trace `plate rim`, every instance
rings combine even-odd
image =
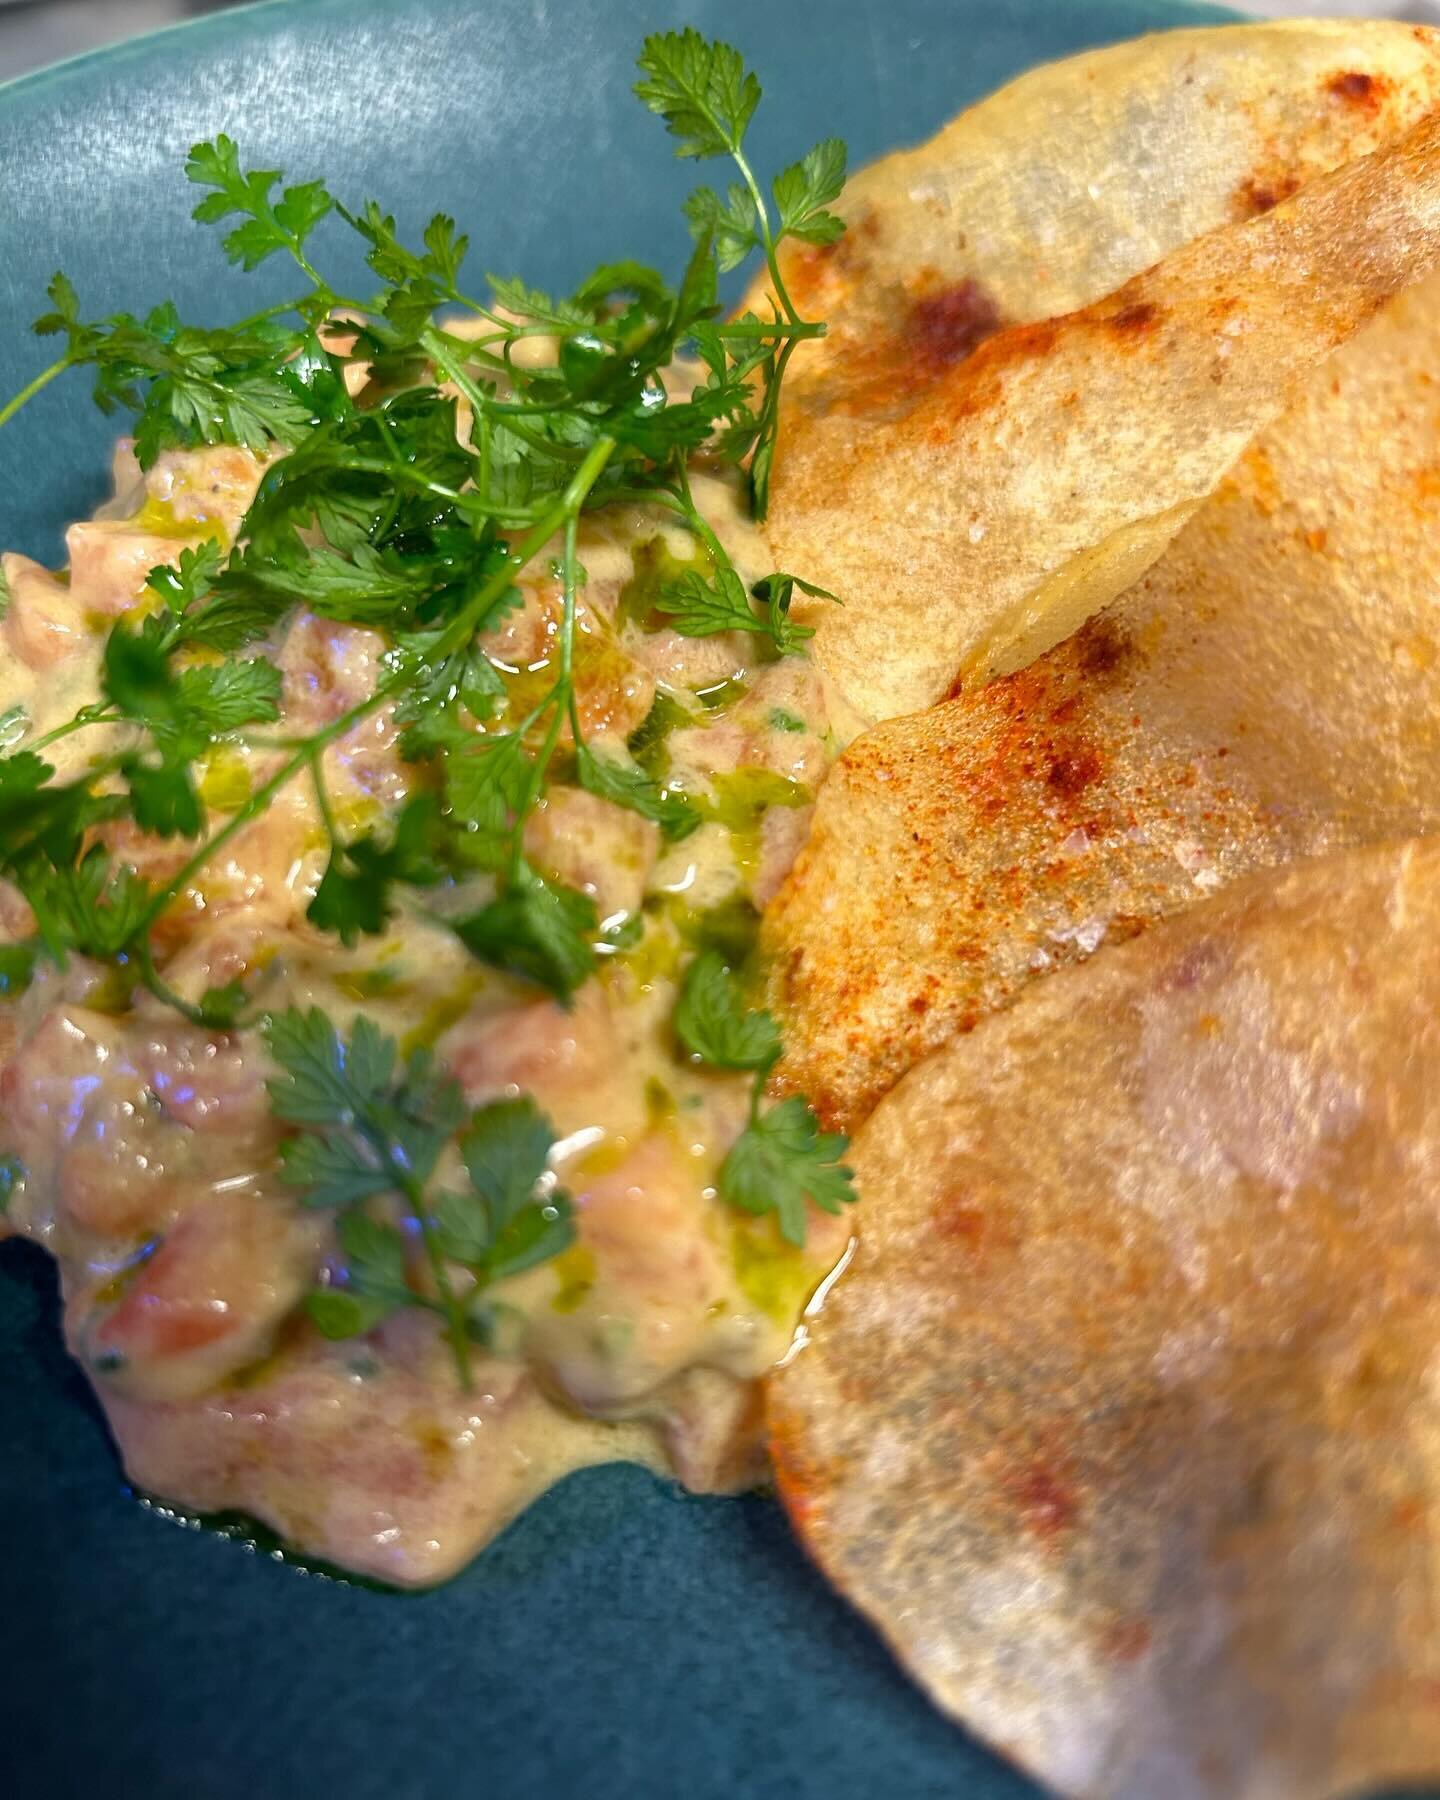
[[[0,81],[0,118],[11,101],[30,99],[47,85],[105,60],[144,57],[177,37],[229,31],[238,23],[247,28],[263,15],[316,15],[322,12],[349,12],[351,0],[247,0],[242,4],[202,13],[82,50]],[[1148,0],[1149,4],[1174,11],[1175,23],[1149,28],[1153,30],[1185,29],[1185,14],[1227,4],[1227,0]],[[1229,8],[1236,24],[1277,22],[1237,6]],[[1100,17],[1120,0],[1086,0]],[[1063,7],[1072,0],[1051,0],[1051,4]],[[1214,21],[1207,19],[1192,28],[1212,26]]]
[[[0,112],[15,97],[25,98],[58,77],[63,77],[103,60],[147,54],[158,42],[223,27],[237,20],[248,21],[258,15],[285,11],[307,13],[348,8],[349,0],[244,0],[243,4],[224,7],[176,20],[75,52],[0,81]],[[1170,4],[1191,6],[1198,0],[1169,0]]]

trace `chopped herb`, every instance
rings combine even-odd
[[[709,949],[698,955],[686,973],[674,1017],[675,1030],[687,1052],[713,1067],[736,1070],[767,1071],[782,1053],[776,1024],[768,1012],[747,1010],[740,986],[718,952]]]
[[[663,780],[669,769],[669,754],[665,743],[671,731],[694,723],[694,717],[687,708],[662,689],[657,691],[648,713],[627,739],[627,748],[638,766],[657,781]]]
[[[676,842],[689,835],[702,824],[702,815],[683,793],[663,789],[640,768],[599,756],[582,743],[577,751],[577,774],[580,785],[588,791],[622,806],[659,825],[665,838]]]
[[[723,1161],[716,1185],[727,1203],[753,1214],[775,1211],[782,1236],[795,1245],[805,1243],[807,1199],[831,1214],[855,1199],[851,1170],[839,1161],[849,1142],[843,1135],[823,1133],[806,1101],[792,1095],[766,1111],[760,1108],[767,1074],[783,1052],[778,1029],[769,1012],[746,1009],[742,989],[718,952],[704,951],[689,968],[674,1015],[675,1032],[688,1052],[715,1068],[754,1071],[749,1122]]]
[[[555,1132],[529,1100],[496,1103],[467,1115],[457,1085],[435,1068],[427,1052],[417,1051],[401,1066],[395,1042],[362,1016],[345,1039],[322,1013],[292,1008],[267,1020],[266,1041],[282,1073],[267,1084],[277,1117],[303,1129],[283,1144],[283,1172],[310,1206],[340,1211],[339,1246],[346,1263],[342,1282],[311,1292],[306,1308],[326,1336],[347,1337],[371,1328],[402,1307],[421,1306],[443,1317],[462,1384],[470,1385],[469,1348],[488,1285],[558,1254],[573,1238],[569,1200],[561,1191],[539,1192]],[[394,1221],[371,1209],[381,1201],[398,1206],[418,1234],[429,1272],[429,1290],[410,1266],[406,1237]],[[443,1152],[457,1138],[470,1186],[433,1194],[429,1187]],[[469,1272],[469,1290],[457,1288],[451,1263]]]
[[[32,980],[37,956],[36,946],[26,943],[0,945],[0,999],[14,999],[27,990]]]
[[[759,928],[759,914],[751,900],[743,894],[738,893],[712,907],[701,911],[682,911],[677,920],[682,937],[699,949],[717,951],[732,970],[741,966],[754,950]]]
[[[761,88],[736,51],[688,31],[647,38],[636,92],[688,158],[728,157],[737,177],[723,196],[703,186],[685,204],[694,249],[677,282],[631,260],[604,264],[566,296],[495,277],[473,298],[466,236],[437,214],[412,248],[375,201],[351,208],[322,184],[250,167],[227,135],[194,145],[185,167],[200,224],[220,226],[223,255],[244,270],[285,262],[290,296],[232,327],[188,325],[172,305],[94,318],[64,274],[54,276],[36,331],[63,346],[57,360],[0,411],[0,426],[60,374],[86,368],[101,410],[128,412],[142,469],[168,451],[236,444],[268,462],[232,544],[189,545],[147,577],[153,611],[113,622],[103,645],[101,697],[24,749],[32,727],[20,708],[0,717],[0,871],[31,907],[34,937],[0,948],[0,999],[22,993],[41,956],[62,967],[75,954],[107,963],[128,1004],[137,986],[211,1032],[243,1029],[253,998],[237,979],[185,1000],[157,969],[157,926],[214,861],[296,781],[312,783],[327,854],[307,922],[343,945],[378,932],[440,882],[476,883],[480,894],[440,913],[476,958],[569,1000],[600,959],[639,941],[638,913],[604,928],[587,896],[537,872],[525,857],[525,823],[561,779],[652,821],[674,842],[740,802],[698,800],[668,785],[668,733],[703,716],[661,692],[622,755],[586,742],[575,681],[580,518],[615,503],[659,507],[696,545],[688,564],[655,540],[621,608],[630,625],[700,636],[743,630],[771,656],[799,652],[812,630],[789,619],[792,592],[822,592],[778,571],[748,589],[691,495],[690,460],[698,451],[744,471],[755,513],[764,517],[784,372],[796,344],[825,331],[794,308],[775,253],[784,238],[826,244],[842,229],[831,206],[845,179],[844,146],[826,139],[762,190],[744,146]],[[466,1116],[455,1085],[362,1019],[343,1037],[321,1013],[290,1010],[268,1019],[273,1109],[288,1127],[283,1170],[311,1204],[336,1210],[343,1271],[307,1303],[319,1330],[348,1337],[411,1305],[440,1315],[463,1380],[471,1341],[494,1342],[501,1315],[483,1294],[492,1282],[554,1255],[571,1237],[568,1203],[544,1172],[551,1127],[524,1101]],[[283,697],[271,645],[298,609],[385,633],[388,649],[372,690],[301,739],[274,736]],[[714,918],[676,1023],[692,1053],[762,1075],[780,1049],[772,1022],[737,1001],[725,957],[753,939],[753,921]],[[371,831],[341,830],[325,788],[326,752],[385,708],[416,771],[410,802]],[[521,604],[525,571],[549,567],[564,595],[552,662],[523,707],[486,638]],[[773,296],[765,317],[722,318],[717,277],[755,251],[764,256]],[[375,288],[355,294],[322,266],[321,241],[348,230],[359,240]],[[62,779],[42,753],[54,741],[100,725],[119,728],[80,774]],[[179,844],[150,879],[110,847],[109,827]],[[439,1159],[454,1146],[468,1168],[469,1187],[432,1195]],[[671,395],[663,373],[681,354],[699,358],[701,380]],[[740,809],[801,803],[769,788]],[[435,320],[441,307],[469,315],[463,336]],[[751,1206],[739,1144],[734,1202]],[[553,358],[516,355],[536,338],[553,345]]]
[[[572,888],[548,881],[521,862],[504,894],[480,910],[458,921],[455,928],[462,941],[476,955],[499,968],[524,977],[546,987],[566,1002],[597,966],[592,940],[598,928],[598,917],[592,900]]]
[[[807,1201],[828,1213],[837,1214],[856,1199],[851,1168],[840,1162],[849,1141],[842,1135],[822,1132],[811,1109],[801,1097],[792,1095],[764,1112],[757,1111],[722,1163],[719,1178],[719,1190],[728,1203],[752,1214],[775,1212],[782,1235],[793,1244],[805,1243]]]

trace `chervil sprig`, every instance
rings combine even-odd
[[[266,1020],[266,1041],[280,1074],[268,1082],[274,1113],[297,1130],[283,1145],[283,1174],[310,1206],[337,1211],[343,1267],[330,1285],[312,1291],[306,1307],[325,1336],[357,1336],[402,1307],[422,1307],[442,1317],[462,1387],[470,1387],[470,1345],[491,1335],[490,1285],[553,1257],[573,1240],[570,1201],[546,1173],[555,1131],[530,1100],[499,1102],[467,1113],[458,1086],[421,1050],[401,1064],[395,1043],[362,1016],[344,1037],[321,1012],[291,1008]],[[436,1190],[433,1185],[443,1154],[455,1142],[469,1179],[466,1186]],[[411,1235],[428,1274],[428,1287],[411,1261]]]
[[[242,171],[236,144],[223,132],[212,141],[194,145],[184,170],[190,182],[213,190],[194,208],[192,217],[205,224],[241,215],[242,222],[227,232],[222,242],[227,256],[249,272],[277,251],[287,251],[315,285],[323,314],[336,299],[307,257],[304,244],[317,224],[331,211],[335,203],[319,181],[286,187],[279,199],[271,199],[271,190],[281,178],[279,171]]]
[[[740,438],[750,458],[750,483],[756,515],[765,518],[778,419],[778,395],[788,361],[799,339],[794,329],[804,324],[790,296],[776,255],[779,242],[788,235],[815,244],[834,242],[844,230],[843,221],[827,209],[844,187],[846,150],[840,139],[825,139],[776,178],[772,189],[777,225],[743,147],[746,132],[762,93],[758,81],[731,46],[707,40],[689,28],[648,37],[639,60],[642,77],[634,90],[645,105],[662,118],[678,141],[677,156],[701,159],[729,156],[742,178],[722,197],[706,186],[693,191],[686,204],[686,215],[696,239],[714,243],[722,271],[738,266],[756,247],[762,250],[781,317],[792,331],[771,339],[760,365],[764,373],[764,397],[753,432]]]
[[[741,985],[719,952],[707,949],[697,956],[686,973],[672,1021],[683,1050],[714,1069],[753,1071],[748,1123],[722,1162],[716,1183],[726,1203],[756,1215],[774,1211],[783,1238],[799,1247],[805,1242],[807,1202],[833,1215],[856,1198],[851,1170],[841,1161],[849,1142],[843,1135],[824,1133],[805,1099],[792,1095],[766,1110],[762,1105],[767,1077],[783,1051],[778,1029],[770,1013],[747,1007]]]
[[[581,516],[620,501],[663,508],[698,540],[698,565],[658,592],[655,619],[688,636],[745,631],[792,655],[811,633],[788,617],[798,578],[778,572],[748,587],[697,505],[689,471],[695,459],[745,468],[757,513],[765,508],[781,381],[796,344],[825,330],[796,312],[775,252],[786,237],[824,244],[842,228],[829,208],[844,179],[844,146],[827,139],[762,190],[744,146],[761,89],[734,49],[685,31],[646,40],[637,91],[691,157],[730,157],[740,178],[724,198],[701,188],[686,206],[695,245],[678,282],[630,259],[603,264],[569,294],[549,295],[520,280],[490,278],[483,298],[466,291],[467,238],[438,214],[413,249],[376,202],[349,209],[320,184],[249,167],[227,136],[194,146],[184,172],[202,190],[196,220],[222,226],[224,254],[244,269],[288,257],[304,279],[298,294],[230,327],[194,328],[169,307],[91,318],[66,277],[56,275],[37,331],[64,339],[64,354],[0,411],[0,424],[66,369],[89,368],[98,405],[134,414],[137,459],[148,470],[166,452],[233,443],[268,464],[232,543],[191,546],[149,576],[150,616],[116,622],[104,644],[102,697],[33,741],[23,717],[9,726],[0,763],[0,874],[20,887],[37,921],[33,939],[5,949],[0,986],[23,986],[37,955],[100,957],[207,1029],[236,1029],[252,1001],[234,981],[187,1002],[158,970],[151,936],[171,906],[292,781],[311,783],[328,851],[308,921],[345,943],[385,929],[406,894],[415,906],[440,882],[480,882],[478,899],[437,911],[475,955],[566,1000],[617,945],[602,934],[592,901],[533,867],[525,828],[562,763],[568,780],[682,838],[703,821],[704,807],[665,783],[660,765],[587,744],[574,671]],[[384,633],[388,652],[373,691],[302,739],[285,737],[279,680],[267,649],[297,610]],[[398,816],[356,836],[342,831],[326,790],[326,753],[381,708],[394,711],[417,791]],[[515,711],[485,639],[521,601],[520,579],[538,557],[551,557],[561,593],[552,678]],[[262,753],[253,787],[227,812],[202,804],[201,760],[227,742]],[[767,262],[773,315],[721,318],[717,276],[757,250]],[[326,274],[324,248],[342,230],[359,234],[378,291],[356,296]],[[394,1293],[392,1241],[356,1223],[357,1297]],[[117,829],[183,843],[166,876],[143,879],[110,847]],[[38,752],[91,728],[108,732],[82,774],[62,780]],[[683,358],[698,359],[699,380],[672,372]],[[467,313],[463,326],[435,316],[445,306]]]
[[[719,1192],[731,1206],[758,1215],[774,1212],[782,1237],[798,1247],[805,1243],[807,1202],[834,1216],[856,1199],[852,1170],[840,1160],[849,1144],[845,1135],[822,1132],[811,1108],[801,1096],[791,1095],[764,1111],[754,1098],[749,1122],[724,1159],[718,1175]]]

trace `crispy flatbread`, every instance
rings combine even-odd
[[[1440,1772],[1440,1082],[1440,841],[1356,852],[1251,879],[1151,933],[1053,978],[918,1069],[877,1111],[851,1150],[865,1204],[859,1248],[770,1397],[780,1491],[807,1547],[943,1708],[1062,1793],[1133,1800],[1302,1800]]]
[[[1313,378],[1292,410],[1252,447],[1150,573],[1074,638],[1023,671],[920,716],[890,722],[853,743],[822,792],[810,842],[765,920],[773,1006],[784,1020],[787,1081],[812,1096],[830,1123],[851,1128],[913,1062],[1010,999],[1037,975],[1198,900],[1252,868],[1352,845],[1440,829],[1440,278],[1399,298]]]
[[[882,161],[853,182],[842,203],[852,228],[839,245],[790,258],[799,303],[832,322],[830,339],[797,352],[787,382],[770,517],[778,560],[840,593],[846,608],[809,605],[820,661],[866,718],[885,718],[935,702],[960,672],[973,681],[1025,664],[1139,576],[1251,438],[1286,405],[1296,383],[1386,297],[1435,266],[1437,164],[1433,128],[1396,147],[1440,97],[1440,39],[1400,25],[1307,25],[1169,34],[1038,71],[970,110],[922,149]]]

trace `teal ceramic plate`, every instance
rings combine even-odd
[[[60,1346],[53,1278],[37,1252],[0,1246],[0,1791],[19,1800],[281,1800],[318,1793],[344,1800],[486,1797],[869,1800],[872,1795],[1014,1797],[1035,1791],[934,1714],[863,1626],[809,1569],[773,1502],[691,1499],[631,1468],[588,1472],[563,1484],[448,1588],[411,1598],[331,1582],[143,1508],[125,1488],[98,1413]],[[264,278],[236,276],[187,218],[195,197],[179,173],[190,142],[227,130],[252,161],[383,201],[408,229],[444,208],[473,233],[479,264],[559,285],[621,253],[673,263],[685,247],[676,203],[688,184],[659,127],[629,96],[632,59],[643,32],[687,22],[739,44],[775,99],[757,121],[759,164],[779,168],[822,133],[843,133],[857,162],[927,135],[964,103],[1035,62],[1156,27],[1225,17],[1222,9],[1148,0],[276,0],[79,60],[0,90],[0,396],[16,391],[42,362],[26,330],[53,269],[64,266],[96,313],[174,298],[186,315],[230,317],[263,303]],[[101,499],[109,436],[79,380],[50,389],[0,436],[0,544],[56,561],[61,527]]]

